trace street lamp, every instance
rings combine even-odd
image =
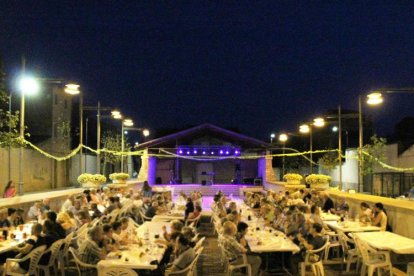
[[[27,76],[24,75],[19,79],[18,86],[21,93],[20,116],[20,139],[23,140],[24,138],[24,131],[25,103],[25,95],[33,95],[37,93],[40,89],[39,82],[35,78]],[[21,145],[19,152],[19,191],[19,196],[24,194],[23,169],[23,156],[24,154],[23,149],[23,145]],[[23,59],[23,72],[25,71],[25,63]]]
[[[270,135],[270,143],[272,143],[275,137],[275,135],[276,134],[272,133]]]
[[[81,145],[80,151],[79,154],[79,169],[80,173],[78,174],[82,174],[84,170],[83,167],[83,138],[83,94],[79,91],[80,85],[72,83],[70,83],[65,85],[64,92],[70,95],[79,95],[79,145]]]
[[[299,132],[305,134],[309,133],[310,141],[310,150],[309,148],[310,154],[310,158],[309,162],[310,170],[310,174],[312,174],[313,170],[313,163],[312,165],[313,159],[313,152],[312,154],[313,148],[313,126],[317,127],[319,128],[324,126],[325,125],[325,121],[323,118],[319,117],[318,117],[314,119],[312,123],[308,123],[300,125],[299,130]]]
[[[123,155],[125,148],[125,141],[124,143],[125,137],[125,132],[129,130],[142,131],[142,132],[145,137],[149,136],[150,133],[148,129],[142,128],[134,128],[133,126],[134,124],[132,120],[132,119],[127,118],[129,119],[125,119],[122,121],[121,136],[121,152],[122,150],[121,159],[121,172],[125,171],[124,170],[124,155]]]
[[[283,148],[282,149],[282,155],[283,153],[282,160],[283,160],[282,163],[282,176],[286,175],[285,174],[285,146],[286,142],[288,139],[288,135],[284,133],[283,133],[279,135],[279,140],[282,144]]]

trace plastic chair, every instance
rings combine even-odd
[[[98,274],[100,276],[138,276],[138,273],[131,269],[120,267],[105,267],[101,269],[99,269]]]
[[[307,250],[305,256],[304,262],[300,263],[301,272],[301,276],[305,276],[306,274],[306,267],[310,266],[315,276],[324,276],[324,271],[323,264],[322,262],[324,258],[324,254],[329,245],[329,239],[327,238],[324,245],[320,248],[315,250]],[[319,261],[315,262],[310,261],[310,256],[312,255],[315,254],[320,255]]]
[[[97,265],[88,264],[81,261],[77,254],[76,250],[72,247],[70,247],[69,250],[73,258],[74,264],[75,262],[75,267],[74,267],[78,274],[78,275],[82,275],[81,270],[84,269],[92,269],[97,270]]]
[[[165,276],[182,275],[190,275],[195,276],[197,275],[196,266],[198,259],[201,253],[204,248],[202,246],[197,252],[196,250],[196,255],[193,261],[185,268],[181,270],[177,271],[168,271],[168,269],[165,273]]]
[[[71,233],[65,237],[64,241],[64,245],[61,248],[61,250],[58,256],[58,264],[60,268],[61,275],[63,276],[65,275],[64,270],[65,265],[68,264],[68,251],[72,241],[74,234],[74,232]]]
[[[361,275],[365,275],[366,271],[366,268],[368,268],[368,276],[372,276],[377,269],[379,271],[378,276],[381,273],[379,269],[384,268],[389,270],[392,275],[392,265],[389,251],[380,251],[376,250],[371,247],[365,242],[361,240],[355,234],[354,240],[361,255],[363,261],[363,265]]]
[[[230,276],[232,275],[233,271],[243,268],[246,268],[247,270],[247,274],[248,276],[252,276],[252,270],[251,265],[248,263],[247,258],[247,257],[244,253],[243,256],[243,263],[239,264],[235,264],[229,261],[228,257],[227,259],[226,249],[219,243],[219,246],[221,250],[224,262],[225,268],[225,272],[227,272],[227,275]]]
[[[24,257],[20,259],[10,258],[7,259],[5,265],[3,276],[10,275],[14,276],[15,275],[38,275],[37,265],[42,255],[46,248],[46,244],[35,248],[28,254]],[[25,271],[19,267],[20,271],[16,271],[16,265],[25,261],[27,260],[30,259],[30,263],[29,268],[27,271]]]
[[[51,267],[53,270],[53,274],[57,276],[56,265],[56,261],[58,260],[60,251],[65,241],[64,239],[61,239],[56,241],[45,251],[44,251],[43,255],[50,253],[50,255],[49,262],[45,265],[38,264],[38,268],[43,271],[45,276],[49,276],[50,275],[50,271]]]
[[[326,232],[326,234],[329,239],[329,243],[326,249],[324,254],[324,258],[323,262],[326,264],[342,263],[342,261],[340,259],[340,251],[341,245],[339,236],[336,232],[332,232],[328,231],[330,232]],[[329,254],[332,248],[334,251],[335,252],[338,259],[334,260],[335,259],[329,259]]]
[[[205,239],[205,237],[203,237],[199,240],[198,240],[194,247],[194,250],[196,250],[202,247],[203,243]]]
[[[338,231],[339,240],[341,244],[343,250],[344,256],[344,263],[346,263],[346,272],[350,272],[350,267],[352,263],[356,263],[357,265],[357,271],[359,265],[360,255],[357,249],[358,248],[351,249],[348,244],[355,244],[353,240],[347,236],[344,232],[340,231]]]
[[[193,227],[197,227],[198,225],[198,223],[201,217],[201,212],[198,216],[192,219],[187,219],[185,223],[186,226],[188,226],[192,224],[195,226]]]
[[[142,210],[140,210],[139,213],[141,217],[141,219],[144,223],[146,221],[150,221],[153,219],[149,217],[146,217]]]

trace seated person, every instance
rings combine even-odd
[[[237,225],[237,227],[236,240],[244,247],[249,250],[248,244],[245,238],[246,233],[247,235],[248,229],[248,224],[247,224],[244,222],[239,222]]]
[[[325,212],[327,212],[331,210],[334,210],[334,204],[333,200],[329,197],[328,193],[324,192],[321,192],[321,196],[324,201],[322,209]]]
[[[102,245],[105,249],[108,252],[112,252],[117,251],[120,249],[120,245],[113,237],[113,229],[111,225],[109,224],[104,224],[102,228],[103,230],[103,238]]]
[[[59,239],[58,235],[55,231],[55,227],[54,223],[50,220],[46,220],[44,223],[43,228],[43,236],[44,242],[47,246],[48,249],[53,243]],[[39,262],[39,264],[44,265],[48,264],[51,254],[51,252],[50,252],[46,254],[43,254]]]
[[[76,230],[77,228],[77,223],[71,218],[69,213],[66,211],[64,212],[60,212],[57,216],[57,218],[56,222],[61,225],[63,229],[64,229],[66,234],[68,234]]]
[[[100,260],[105,259],[106,255],[106,250],[99,247],[99,245],[103,240],[103,232],[101,226],[98,225],[91,228],[87,233],[87,237],[80,245],[78,252],[80,260],[85,263],[90,264],[96,265]],[[89,276],[97,275],[96,269],[81,268],[82,275],[91,275]]]
[[[192,247],[194,247],[197,241],[196,239],[196,235],[193,229],[193,228],[186,226],[182,228],[181,232],[184,236],[189,242],[189,245]]]
[[[0,209],[0,228],[9,228],[11,225],[8,219],[7,220],[8,214],[8,210],[7,208],[4,208]]]
[[[247,253],[247,249],[236,240],[237,226],[232,222],[228,221],[223,224],[223,235],[219,237],[219,242],[225,250],[225,254],[227,259],[233,264],[240,264],[244,263],[244,258],[243,256]],[[259,269],[261,264],[261,260],[259,256],[254,255],[250,255],[246,254],[247,262],[251,265],[252,271],[252,275],[256,276],[259,272]]]
[[[380,230],[383,231],[387,231],[387,216],[386,214],[382,203],[376,203],[373,208],[373,213],[371,217],[371,222],[373,226],[381,227],[380,228]]]
[[[37,221],[41,216],[41,208],[42,202],[40,201],[36,201],[33,206],[31,206],[29,210],[27,215],[29,220],[35,220]]]
[[[365,202],[361,202],[360,207],[360,211],[358,215],[361,222],[369,222],[371,221],[372,211],[370,208],[370,206]]]
[[[189,245],[189,241],[185,238],[183,234],[179,233],[176,239],[175,246],[173,254],[174,254],[174,261],[167,266],[167,270],[172,271],[179,271],[184,269],[190,265],[191,263],[195,258],[195,252],[193,248]],[[183,273],[183,276],[187,275],[187,273]]]
[[[7,220],[10,228],[10,226],[14,226],[14,222],[17,216],[16,209],[14,208],[9,208],[7,209],[8,215]]]
[[[100,218],[102,216],[102,212],[98,209],[98,207],[97,203],[92,203],[91,206],[91,211],[93,212],[92,217],[91,219]]]
[[[24,210],[20,208],[16,209],[16,215],[15,219],[13,223],[14,226],[23,225],[25,223],[23,218],[24,214]]]
[[[153,203],[149,205],[144,214],[147,217],[152,218],[156,215],[158,210],[157,211],[158,207],[158,202],[154,201]]]
[[[52,225],[53,228],[51,232],[54,232],[60,240],[66,237],[66,232],[64,228],[58,223],[56,222],[57,218],[57,214],[55,212],[51,211],[47,212],[47,220],[44,222],[49,221],[50,221]]]
[[[196,205],[194,210],[193,212],[189,214],[188,219],[194,219],[200,216],[201,214],[202,208],[200,207],[202,206]]]
[[[300,243],[301,251],[291,256],[291,270],[293,275],[299,275],[298,271],[298,267],[299,263],[304,261],[304,256],[307,250],[315,250],[320,248],[326,243],[326,238],[322,236],[321,231],[322,233],[323,226],[315,222],[309,230],[309,235],[306,239],[300,234],[297,235],[297,239],[298,239]]]
[[[349,210],[349,206],[346,202],[346,201],[345,197],[341,196],[342,197],[339,197],[335,207],[334,213],[337,215],[342,216],[347,216]]]

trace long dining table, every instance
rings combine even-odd
[[[380,250],[388,250],[393,252],[397,254],[414,254],[414,240],[391,232],[385,231],[379,231],[381,232],[363,233],[355,233],[353,234],[363,241],[367,242],[371,247],[376,248]]]
[[[97,263],[98,271],[98,276],[101,269],[108,267],[123,267],[138,270],[153,270],[157,269],[158,265],[162,258],[166,249],[165,246],[155,243],[156,240],[162,237],[163,230],[162,229],[164,225],[167,229],[167,232],[170,227],[168,222],[156,221],[147,221],[135,230],[137,230],[137,241],[141,239],[142,243],[134,243],[119,251],[120,252],[109,253],[106,259]]]

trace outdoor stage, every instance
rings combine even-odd
[[[155,185],[151,185],[154,191],[172,191],[173,196],[177,196],[181,192],[185,192],[183,193],[189,194],[194,191],[199,191],[205,196],[214,196],[218,191],[222,191],[225,195],[230,196],[243,196],[246,191],[252,191],[259,192],[263,190],[263,186],[240,184],[215,184],[211,185],[191,184],[159,184]]]

